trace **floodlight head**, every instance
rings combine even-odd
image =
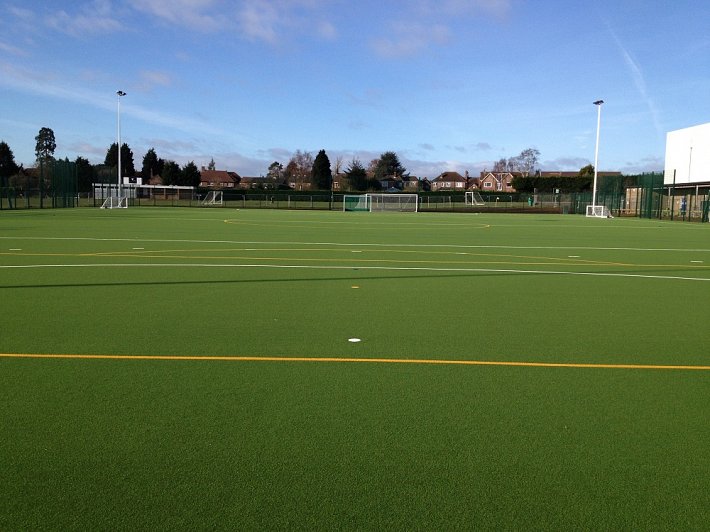
[[[602,100],[598,100],[592,103],[595,105],[601,105],[605,102]]]
[[[124,96],[127,94],[124,91],[120,90],[119,89],[116,93],[119,97]]]

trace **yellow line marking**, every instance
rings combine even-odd
[[[710,366],[698,365],[666,365],[632,364],[580,363],[529,362],[515,361],[452,360],[419,359],[366,358],[334,357],[284,357],[266,356],[262,357],[254,356],[190,356],[168,355],[112,355],[90,354],[42,354],[0,353],[0,358],[74,359],[144,360],[220,361],[255,362],[302,362],[325,363],[366,363],[391,364],[446,365],[493,366],[528,367],[607,369],[681,370],[689,370],[710,371]]]

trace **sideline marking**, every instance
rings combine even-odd
[[[504,361],[460,360],[413,359],[326,357],[287,357],[267,356],[263,357],[251,356],[188,356],[166,355],[111,355],[89,354],[24,354],[0,353],[0,358],[77,359],[143,360],[220,361],[253,362],[310,362],[333,363],[368,363],[391,364],[446,365],[497,366],[561,368],[612,369],[682,370],[689,370],[710,371],[710,366],[680,365],[613,364],[595,363],[569,363]]]
[[[44,264],[22,265],[0,265],[0,269],[80,268],[244,268],[321,270],[351,270],[356,266],[359,270],[393,271],[453,272],[468,273],[490,273],[525,274],[587,276],[598,277],[612,277],[710,282],[710,278],[662,275],[616,273],[602,272],[584,272],[545,270],[507,269],[451,267],[421,267],[409,266],[405,267],[358,265],[325,265],[261,264],[257,263],[243,264],[224,263],[220,264],[210,263],[113,263],[95,264]],[[12,288],[6,286],[2,288]]]
[[[499,245],[472,245],[450,244],[426,244],[366,243],[318,242],[301,242],[222,240],[176,239],[117,238],[75,237],[46,237],[24,236],[0,236],[0,240],[32,240],[120,242],[197,243],[210,243],[274,245],[326,245],[339,247],[346,246],[379,247],[383,246],[410,248],[452,248],[475,249],[522,249],[545,250],[570,250],[633,251],[645,252],[649,251],[670,252],[710,252],[710,248],[647,248],[625,247],[598,247],[576,246],[521,246]]]

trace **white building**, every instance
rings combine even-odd
[[[664,185],[678,186],[704,184],[710,184],[710,123],[699,125],[673,131],[667,132],[664,175]]]

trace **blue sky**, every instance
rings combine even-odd
[[[356,156],[365,164],[384,151],[396,151],[411,174],[431,178],[448,169],[476,174],[502,157],[514,156],[530,146],[539,149],[542,170],[576,170],[593,161],[597,116],[594,100],[603,99],[599,169],[629,172],[664,169],[665,132],[710,121],[710,3],[694,1],[639,0],[582,2],[555,0],[412,0],[408,1],[290,0],[120,0],[68,1],[0,0],[0,138],[10,145],[17,163],[34,164],[35,136],[41,127],[53,128],[57,143],[56,157],[86,157],[93,163],[102,163],[109,145],[116,140],[118,88],[128,93],[121,100],[121,138],[131,146],[138,169],[146,151],[153,146],[160,158],[206,165],[213,157],[217,166],[247,176],[263,175],[272,161],[286,163],[295,150],[328,152],[332,165],[340,157],[345,165]]]

